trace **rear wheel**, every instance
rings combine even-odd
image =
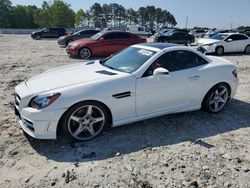
[[[81,49],[80,48],[79,55],[82,59],[89,59],[92,55],[92,53],[90,49],[85,47]]]
[[[66,136],[67,136],[74,140],[79,140],[84,141],[92,139],[100,135],[108,124],[108,114],[106,109],[100,104],[96,102],[80,102],[69,109],[64,116],[62,124],[63,124],[63,130]]]
[[[250,45],[248,45],[245,49],[245,53],[250,54]]]
[[[216,113],[221,111],[224,107],[228,100],[229,92],[229,91],[228,87],[224,84],[219,84],[215,86],[206,94],[202,105],[205,110],[209,112]]]
[[[41,40],[41,36],[39,35],[38,35],[34,38],[37,40]]]
[[[220,56],[224,54],[224,48],[222,46],[218,46],[220,47],[217,47],[215,51],[218,56]]]

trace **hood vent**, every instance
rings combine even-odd
[[[111,72],[104,70],[100,70],[102,71],[96,71],[96,73],[98,73],[108,75],[116,75],[116,73]]]
[[[88,62],[84,65],[90,65],[95,63],[95,61],[91,61],[89,62]]]

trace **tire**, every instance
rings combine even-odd
[[[85,47],[83,49],[82,47],[79,51],[79,57],[83,59],[89,59],[92,55],[92,53],[90,49]]]
[[[224,48],[221,46],[220,46],[216,48],[215,53],[219,56],[223,55],[224,53]]]
[[[250,45],[246,46],[246,47],[244,51],[246,54],[250,54]]]
[[[61,123],[63,134],[65,136],[71,140],[74,141],[85,141],[93,139],[102,134],[103,131],[108,127],[109,123],[109,116],[107,111],[105,107],[99,103],[97,102],[91,101],[87,101],[85,102],[81,102],[74,105],[70,108],[67,111],[63,116]]]
[[[217,113],[221,111],[222,111],[226,104],[227,103],[230,92],[230,90],[226,84],[218,84],[211,89],[209,91],[204,98],[203,102],[202,103],[202,107],[205,111],[213,113]]]
[[[39,35],[38,35],[34,38],[37,40],[41,40],[41,36]]]

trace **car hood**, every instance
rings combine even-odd
[[[219,42],[220,40],[213,39],[207,38],[203,38],[205,39],[200,39],[198,40],[198,44],[203,45],[205,45]]]
[[[35,93],[39,93],[51,90],[54,90],[66,87],[82,84],[87,84],[93,82],[106,80],[104,79],[112,79],[113,76],[117,76],[122,75],[128,73],[117,72],[119,71],[112,70],[103,66],[98,62],[100,61],[96,61],[94,62],[89,62],[71,65],[61,67],[53,69],[51,69],[29,79],[25,82],[25,83],[30,90]]]
[[[64,35],[66,36],[62,36],[57,39],[61,41],[62,40],[66,40],[64,39],[70,38],[70,35]]]

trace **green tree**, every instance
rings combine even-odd
[[[7,28],[11,26],[11,13],[10,13],[12,6],[11,1],[7,0],[0,0],[0,28]]]
[[[38,9],[37,8],[36,6],[26,6],[18,5],[13,7],[12,6],[11,13],[11,27],[14,28],[35,28],[39,27],[34,23],[34,15]]]
[[[35,24],[39,25],[41,27],[47,27],[51,26],[51,22],[50,21],[51,17],[50,12],[50,7],[49,5],[45,0],[42,5],[42,8],[37,11],[34,16],[34,20]]]
[[[74,27],[75,17],[75,12],[70,8],[70,4],[68,4],[64,2],[61,0],[54,0],[54,1],[51,6],[45,1],[43,2],[42,7],[35,15],[35,23],[41,27],[55,26],[62,27]]]
[[[101,21],[100,21],[102,18],[102,12],[103,14],[102,6],[98,3],[94,3],[90,8],[90,10],[94,24],[95,27],[101,27]]]
[[[81,10],[78,10],[75,16],[75,25],[78,26],[79,26],[82,20],[86,15],[84,11],[82,10],[84,9],[79,9]]]

